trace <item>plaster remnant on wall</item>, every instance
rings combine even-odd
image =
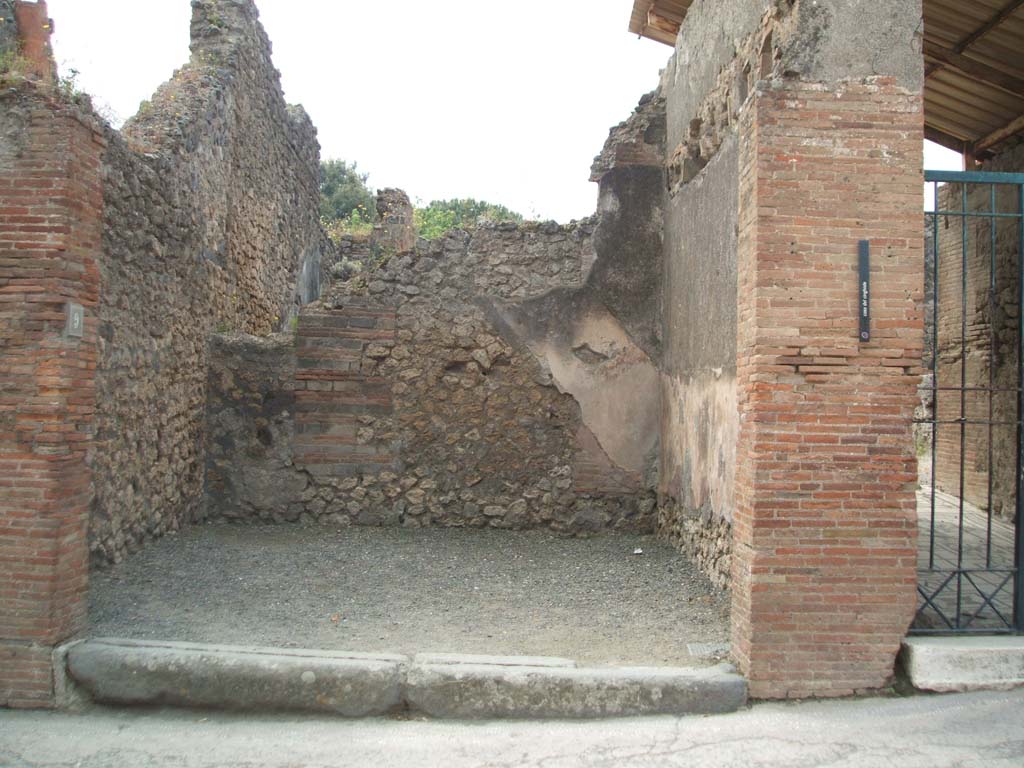
[[[677,498],[684,507],[696,510],[707,508],[715,517],[730,521],[735,502],[734,492],[737,436],[738,432],[736,383],[734,375],[704,376],[685,380],[663,375],[661,380],[662,392],[662,418],[661,429],[663,444],[659,493]]]
[[[583,422],[592,432],[605,453],[620,468],[640,474],[644,471],[646,458],[657,443],[657,409],[650,407],[658,400],[658,375],[655,367],[643,351],[633,343],[615,318],[609,312],[598,309],[578,319],[568,338],[527,340],[529,347],[545,364],[559,390],[571,395],[579,405]],[[598,362],[585,362],[575,350],[586,347],[604,358]]]

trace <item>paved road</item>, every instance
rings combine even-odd
[[[0,711],[0,766],[7,768],[88,768],[170,766],[177,768],[316,768],[331,766],[415,766],[419,768],[559,768],[563,766],[602,768],[673,766],[692,768],[739,766],[746,768],[942,768],[954,766],[995,768],[1024,766],[1024,689],[1013,692],[789,704],[761,704],[737,714],[686,718],[652,718],[570,723],[507,722],[465,723],[382,720],[352,721],[255,715],[245,717],[177,711],[125,712],[98,710],[82,715]]]

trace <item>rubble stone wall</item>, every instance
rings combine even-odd
[[[329,524],[488,526],[511,528],[546,527],[567,532],[652,529],[654,503],[641,470],[623,467],[610,459],[572,396],[561,391],[552,374],[526,344],[502,333],[490,316],[494,302],[543,296],[556,284],[568,289],[582,285],[585,265],[592,262],[593,221],[560,226],[552,224],[488,225],[433,241],[419,240],[414,249],[388,257],[302,312],[291,347],[294,363],[250,366],[246,361],[265,352],[271,359],[286,353],[259,341],[219,340],[212,363],[209,418],[211,461],[207,484],[210,513],[234,520],[314,521]],[[261,411],[263,402],[281,403],[273,415]],[[277,371],[294,370],[290,384]]]
[[[94,561],[116,561],[146,540],[203,517],[204,433],[209,335],[217,331],[238,331],[262,336],[286,326],[302,301],[316,297],[322,251],[328,248],[317,219],[319,150],[312,124],[301,109],[287,107],[270,56],[270,46],[251,0],[204,0],[193,4],[192,58],[119,133],[109,129],[109,148],[104,157],[105,222],[101,268],[94,499],[90,535]]]

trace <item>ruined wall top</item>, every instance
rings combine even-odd
[[[660,167],[664,164],[666,129],[665,101],[660,88],[644,95],[630,117],[610,130],[609,136],[600,154],[595,158],[591,168],[591,181],[599,182],[603,176],[615,167],[638,166]]]
[[[56,81],[56,66],[50,41],[53,30],[53,22],[49,17],[45,0],[37,2],[27,2],[23,0],[0,0],[0,56],[15,56],[19,61],[19,66],[24,69],[26,74],[50,83]]]
[[[885,13],[865,14],[860,4],[842,0],[695,0],[689,9],[677,37],[675,52],[662,74],[661,87],[668,100],[668,145],[670,149],[689,139],[695,118],[706,121],[706,101],[729,84],[722,81],[727,74],[733,82],[730,110],[735,112],[759,82],[767,85],[794,80],[836,86],[878,76],[893,77],[898,86],[910,92],[920,92],[923,82],[923,64],[918,37],[921,17],[921,0],[893,0],[885,5]]]
[[[402,253],[412,250],[416,243],[417,237],[414,220],[414,209],[406,193],[402,189],[386,188],[378,191],[376,199],[376,208],[378,216],[378,222],[374,227],[371,243],[393,253]]]
[[[261,45],[269,56],[271,49],[270,41],[259,22],[259,13],[253,0],[192,0],[192,17],[190,30],[191,40],[190,49],[194,57],[204,54],[222,53],[230,57],[240,42],[256,42]]]
[[[271,43],[259,20],[257,8],[252,0],[192,0],[190,60],[141,107],[139,113],[127,121],[121,133],[135,146],[148,152],[191,154],[210,132],[210,115],[223,109],[226,102],[234,98],[233,108],[241,113],[268,110],[263,119],[290,125],[288,144],[312,176],[319,178],[319,148],[313,123],[302,107],[286,105],[278,71],[273,65]]]

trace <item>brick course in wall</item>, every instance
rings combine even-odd
[[[757,698],[845,695],[888,684],[896,655],[916,605],[916,467],[911,430],[923,339],[923,240],[920,227],[922,104],[920,95],[902,89],[888,78],[828,87],[785,80],[759,89],[742,114],[740,164],[738,385],[740,414],[733,563],[733,653]],[[862,238],[872,242],[872,341],[857,344],[857,247]]]
[[[98,288],[97,261],[101,229],[100,159],[106,140],[73,106],[56,102],[29,83],[0,96],[0,355],[3,361],[0,371],[0,706],[49,706],[53,697],[51,648],[84,628],[86,620],[87,547],[86,530],[93,476],[87,462],[93,434]],[[85,308],[82,336],[65,334],[66,309],[71,302]]]
[[[358,297],[335,309],[305,312],[300,316],[296,333],[295,414],[294,459],[296,466],[317,477],[332,478],[353,477],[395,468],[396,455],[390,440],[364,439],[366,423],[388,418],[394,411],[390,380],[363,369],[364,355],[370,345],[393,346],[395,339],[396,311]]]

